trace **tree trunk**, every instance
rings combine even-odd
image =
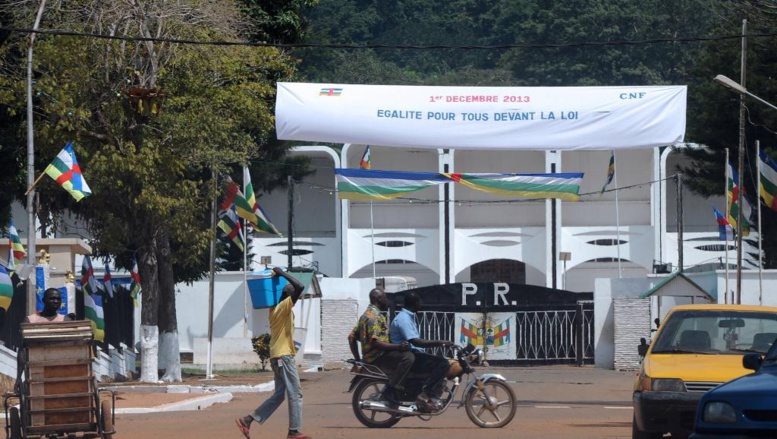
[[[159,240],[158,259],[160,292],[158,314],[158,323],[160,340],[159,351],[159,367],[166,370],[161,380],[165,382],[182,382],[180,363],[180,352],[178,340],[175,294],[175,284],[171,258],[169,236],[167,230],[163,230]]]
[[[141,350],[141,382],[158,382],[158,330],[157,326],[159,301],[159,283],[157,263],[156,239],[152,237],[149,248],[141,249],[138,267],[142,281],[141,308],[141,332],[140,336]]]

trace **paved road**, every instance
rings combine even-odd
[[[598,369],[592,367],[556,366],[521,368],[488,368],[493,372],[500,373],[513,383],[519,402],[517,414],[511,424],[501,429],[480,429],[470,422],[463,409],[449,408],[447,412],[426,422],[418,419],[406,419],[389,429],[366,429],[353,416],[350,404],[351,395],[345,392],[351,376],[347,370],[337,370],[302,374],[304,399],[304,431],[318,439],[341,438],[423,438],[468,439],[473,438],[572,439],[631,438],[631,390],[633,373]],[[267,393],[254,394],[235,394],[235,398],[229,403],[215,405],[202,411],[117,416],[117,439],[183,437],[188,439],[243,438],[234,424],[233,418],[247,413],[267,397]],[[288,424],[287,410],[285,403],[263,426],[252,425],[252,438],[284,438]]]

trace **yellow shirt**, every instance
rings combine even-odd
[[[270,342],[270,358],[272,359],[288,355],[292,356],[296,355],[293,338],[294,322],[293,303],[291,297],[287,297],[274,307],[270,308],[269,316],[271,337]]]

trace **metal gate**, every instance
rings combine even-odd
[[[520,311],[516,313],[517,329],[516,361],[529,364],[568,363],[574,363],[580,365],[594,362],[594,345],[593,306],[592,302],[580,302],[575,309],[549,310],[534,310]]]
[[[516,312],[517,327],[515,331],[516,355],[515,360],[505,360],[491,361],[496,364],[579,364],[594,364],[594,314],[592,302],[585,301],[570,309],[537,309]],[[416,318],[422,338],[432,340],[454,340],[455,332],[455,312],[421,311],[416,314]],[[431,348],[431,353],[442,354],[442,348]]]
[[[482,316],[485,322],[490,316],[511,315],[515,323],[507,327],[510,334],[509,344],[515,344],[515,354],[510,350],[508,355],[500,354],[488,360],[493,364],[514,364],[527,365],[550,364],[594,364],[594,313],[591,293],[577,293],[534,286],[506,284],[481,284],[463,283],[426,287],[391,294],[392,304],[389,318],[393,316],[403,302],[403,292],[416,291],[421,297],[423,310],[415,314],[421,338],[432,340],[450,340],[457,344],[467,343],[463,335],[457,340],[457,325],[463,325],[462,319],[474,315]],[[430,351],[435,354],[442,354],[442,348],[435,348]],[[496,346],[483,343],[484,349]]]

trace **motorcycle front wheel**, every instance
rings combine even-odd
[[[396,424],[402,417],[393,414],[371,410],[361,408],[361,401],[378,401],[385,385],[385,381],[372,379],[365,379],[357,385],[353,393],[352,406],[356,418],[364,425],[371,428],[388,428]]]
[[[481,390],[474,386],[470,388],[465,396],[465,409],[470,420],[478,426],[484,428],[499,428],[505,426],[512,420],[515,415],[517,407],[517,402],[515,394],[511,387],[503,381],[499,380],[490,380],[484,383],[484,389]]]

